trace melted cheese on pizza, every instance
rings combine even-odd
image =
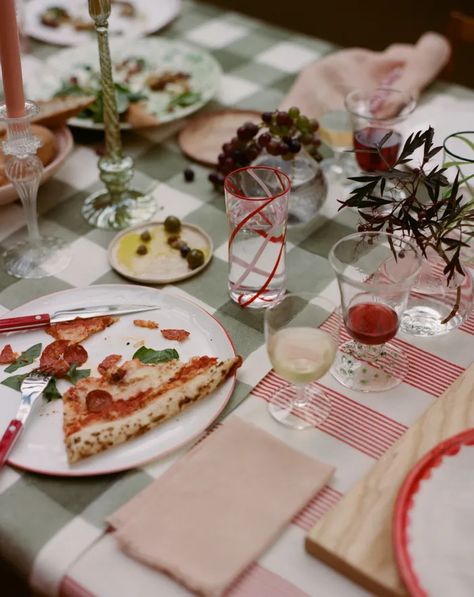
[[[175,360],[153,365],[144,364],[136,358],[121,365],[107,369],[101,377],[91,377],[80,380],[75,387],[70,388],[64,395],[64,433],[69,462],[94,454],[141,434],[182,411],[194,402],[207,396],[230,375],[241,363],[241,357],[236,357],[222,361],[212,356],[194,357],[185,363]]]

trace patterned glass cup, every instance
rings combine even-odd
[[[344,327],[347,341],[340,346],[337,358],[331,372],[340,383],[354,390],[371,391],[384,391],[397,386],[404,378],[408,369],[408,360],[402,348],[392,340],[397,333],[402,315],[406,307],[409,293],[421,270],[421,259],[414,245],[397,236],[379,232],[363,232],[344,237],[333,246],[329,254],[329,261],[336,274],[340,292]]]
[[[229,228],[228,257],[229,266],[228,285],[231,298],[243,307],[256,308],[267,307],[279,299],[284,293],[286,288],[285,279],[286,275],[285,268],[286,232],[288,212],[288,204],[291,185],[289,177],[279,169],[265,166],[249,166],[230,173],[224,181],[226,210]]]

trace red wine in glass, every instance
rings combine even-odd
[[[373,345],[383,344],[389,341],[396,335],[399,323],[397,314],[394,309],[387,305],[379,303],[360,303],[350,307],[345,318],[345,326],[351,337],[362,344]]]
[[[401,142],[401,135],[397,132],[390,129],[378,127],[366,127],[354,132],[353,139],[354,147],[357,161],[361,169],[365,171],[372,171],[379,170],[384,171],[389,169],[396,161],[398,155]],[[376,151],[373,153],[365,150],[374,150],[377,144],[381,142],[384,136],[391,132],[391,137],[385,142],[380,150],[380,154]]]

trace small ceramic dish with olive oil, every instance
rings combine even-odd
[[[129,279],[143,283],[158,284],[164,284],[173,283],[194,276],[207,266],[212,257],[213,249],[212,240],[206,232],[198,226],[182,222],[174,216],[170,216],[163,222],[150,222],[129,228],[119,233],[110,243],[108,253],[110,264],[118,273]]]

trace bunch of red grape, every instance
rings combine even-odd
[[[263,150],[273,156],[280,156],[285,160],[292,160],[303,146],[310,156],[319,161],[321,157],[318,148],[321,142],[317,133],[319,126],[317,120],[308,118],[300,113],[299,108],[293,107],[286,111],[263,112],[261,116],[262,121],[259,125],[252,122],[246,122],[237,129],[237,135],[228,142],[223,144],[222,151],[218,157],[217,171],[209,174],[209,179],[216,189],[222,187],[225,175],[238,168],[247,166],[253,162]]]

